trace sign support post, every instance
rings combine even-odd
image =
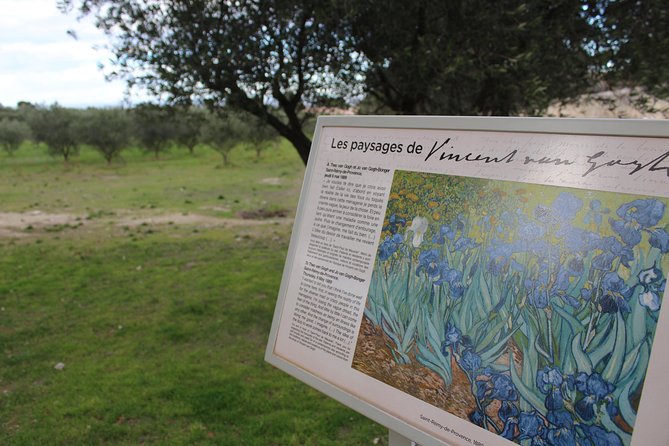
[[[418,445],[402,435],[391,429],[389,431],[389,440],[388,445],[391,446],[418,446]]]

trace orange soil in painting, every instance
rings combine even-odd
[[[391,341],[380,329],[376,327],[365,317],[362,323],[354,356],[352,367],[365,374],[459,417],[468,420],[468,415],[477,407],[470,389],[470,384],[465,374],[456,364],[452,364],[453,380],[450,386],[445,388],[443,380],[436,373],[414,361],[410,364],[396,364],[387,346]]]

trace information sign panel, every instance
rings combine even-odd
[[[341,117],[319,118],[309,160],[266,354],[267,361],[389,428],[421,444],[482,445],[531,444],[630,445],[669,444],[664,404],[669,398],[669,316],[663,304],[669,257],[669,123],[663,121],[579,120],[529,118]]]

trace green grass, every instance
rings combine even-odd
[[[26,144],[12,157],[0,153],[0,205],[3,211],[27,211],[34,210],[68,212],[95,216],[102,212],[145,211],[152,210],[194,212],[217,216],[232,216],[241,210],[266,208],[283,209],[293,206],[302,180],[301,162],[292,148],[285,141],[278,150],[266,151],[258,161],[251,151],[238,148],[232,152],[232,166],[222,167],[221,156],[205,147],[197,147],[193,157],[184,150],[173,149],[155,160],[153,156],[134,149],[123,152],[123,159],[108,166],[96,152],[86,149],[68,165],[59,159],[46,157],[44,147]]]
[[[208,227],[165,225],[110,232],[107,225],[85,225],[54,231],[35,230],[19,238],[0,238],[0,444],[17,445],[107,444],[288,445],[363,445],[385,435],[384,429],[265,363],[263,358],[290,233],[290,225],[265,224],[252,226]],[[202,150],[193,158],[177,152],[157,162],[138,153],[126,155],[126,164],[108,167],[93,153],[85,153],[69,167],[41,155],[37,148],[21,149],[13,159],[0,159],[0,212],[38,209],[49,212],[98,213],[101,220],[126,212],[148,212],[140,205],[149,202],[156,205],[149,212],[191,212],[231,215],[240,210],[257,209],[263,201],[294,213],[303,168],[291,149],[285,146],[256,163],[250,153],[239,153],[232,168],[217,168],[215,154]],[[201,207],[230,199],[230,211],[212,211]],[[178,186],[193,191],[192,204],[185,203]],[[268,176],[287,179],[277,186],[259,182]],[[59,362],[66,364],[62,371],[53,368]]]

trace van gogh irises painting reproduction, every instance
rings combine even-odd
[[[404,171],[395,172],[353,363],[355,369],[518,444],[530,446],[550,445],[609,446],[630,445],[665,287],[669,247],[667,200],[652,197]]]

